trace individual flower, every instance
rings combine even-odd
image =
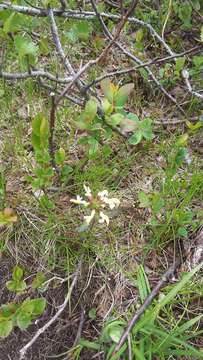
[[[108,196],[108,191],[106,190],[102,190],[104,191],[98,192],[98,194],[97,194],[99,198],[100,198],[103,202],[105,198],[106,199]]]
[[[119,199],[115,198],[109,198],[108,195],[108,191],[106,190],[101,191],[103,192],[98,192],[98,196],[102,203],[102,207],[105,207],[105,205],[108,205],[111,210],[114,208],[119,206],[120,204],[120,203]]]
[[[88,202],[84,200],[83,199],[81,196],[77,195],[76,198],[77,199],[70,199],[70,203],[71,202],[78,205],[82,205],[86,207],[89,206],[89,202]]]
[[[100,214],[99,223],[105,223],[105,221],[108,227],[109,223],[109,217],[101,211],[100,210],[99,216]]]
[[[96,213],[96,211],[94,210],[92,210],[90,215],[86,216],[84,216],[84,217],[85,222],[88,226],[90,223],[93,219]]]
[[[119,199],[115,198],[106,198],[102,201],[104,201],[104,203],[108,205],[111,210],[119,206],[120,204],[120,203]]]
[[[83,187],[84,185],[85,192],[85,196],[89,198],[91,198],[92,197],[92,193],[90,187],[85,185],[84,183]]]

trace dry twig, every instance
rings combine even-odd
[[[178,259],[169,267],[157,284],[151,292],[147,297],[144,302],[138,310],[130,320],[125,331],[123,333],[118,343],[115,348],[114,353],[118,352],[127,339],[132,329],[138,321],[142,315],[150,305],[154,299],[158,294],[161,288],[168,282],[170,278],[178,267],[179,267],[181,263],[181,259]]]
[[[71,285],[68,292],[66,297],[63,303],[59,308],[55,315],[42,327],[40,328],[32,338],[20,351],[20,359],[18,360],[22,360],[24,359],[27,352],[34,343],[35,343],[39,336],[45,332],[58,318],[64,310],[66,307],[69,301],[74,287],[75,287],[79,274],[79,272],[81,268],[81,261],[80,261],[77,267],[77,269]]]

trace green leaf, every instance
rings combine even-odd
[[[126,102],[128,99],[130,94],[133,90],[134,89],[134,85],[132,82],[121,87],[117,92],[115,98],[115,102],[116,106],[123,107]]]
[[[2,338],[6,338],[11,332],[13,328],[13,325],[12,320],[4,319],[0,321],[0,337]]]
[[[29,313],[20,312],[17,316],[16,322],[17,320],[17,325],[21,330],[25,330],[31,323],[32,320],[31,315],[27,314]]]
[[[83,339],[80,339],[79,342],[80,345],[87,348],[95,350],[99,350],[101,346],[101,344],[95,342],[91,342],[87,340]]]
[[[32,121],[32,131],[36,136],[40,137],[40,129],[42,121],[42,120],[44,116],[42,113],[38,113],[34,118]]]
[[[102,108],[105,114],[108,115],[106,114],[111,114],[113,110],[113,106],[112,105],[107,99],[108,98],[104,98],[104,100],[102,102]]]
[[[113,126],[116,126],[120,124],[120,123],[124,118],[124,116],[123,115],[119,113],[116,113],[114,114],[109,117],[107,117],[107,123],[108,123]]]
[[[187,237],[188,235],[187,229],[184,227],[179,227],[178,230],[178,235],[182,237]]]
[[[65,150],[62,148],[61,148],[56,152],[55,157],[55,161],[57,165],[62,165],[64,162],[66,157]]]
[[[152,126],[152,120],[150,118],[146,118],[140,122],[140,131],[142,131],[142,133],[143,137],[147,140],[151,140],[153,139]]]
[[[187,28],[191,28],[191,21],[192,11],[192,7],[189,2],[185,1],[184,3],[179,5],[178,14],[179,18],[181,19],[183,23],[183,27]]]
[[[124,133],[134,132],[135,130],[139,128],[140,121],[137,115],[132,113],[128,113],[120,123],[120,127]]]
[[[85,116],[85,120],[87,120],[90,124],[93,121],[97,114],[97,110],[98,106],[97,101],[94,99],[90,99],[86,104],[84,112]]]
[[[203,25],[201,28],[200,39],[202,43],[203,41]]]
[[[195,55],[197,56],[193,56],[192,60],[194,65],[196,65],[194,66],[198,68],[201,67],[203,64],[203,56],[201,56]]]
[[[111,327],[108,332],[109,336],[113,342],[118,343],[120,339],[124,329],[123,327],[119,325],[114,325],[116,326],[111,326]]]
[[[0,314],[5,318],[10,317],[14,315],[18,307],[16,304],[12,303],[8,303],[6,304],[1,306],[0,310]]]
[[[137,131],[129,138],[128,142],[133,145],[137,145],[142,139],[142,133],[141,131]]]
[[[141,265],[138,266],[137,279],[137,283],[139,291],[140,299],[141,297],[141,302],[143,303],[145,299],[148,295],[150,292],[150,287],[148,279],[143,266]]]
[[[13,280],[17,281],[21,280],[23,276],[23,272],[22,268],[18,267],[20,266],[15,266],[13,270],[12,276]]]
[[[26,56],[26,55],[30,55],[34,57],[38,56],[37,55],[38,49],[36,45],[30,40],[20,35],[16,35],[14,40],[16,49],[18,52],[20,58],[22,58]]]
[[[46,117],[42,117],[41,119],[40,128],[40,136],[43,137],[48,138],[49,134],[49,125],[48,121]]]
[[[93,155],[98,151],[99,143],[95,138],[91,137],[88,139],[88,143],[90,146],[89,151],[89,155]]]
[[[183,68],[185,64],[185,59],[186,61],[185,57],[179,57],[181,58],[177,58],[175,64],[175,70],[178,72],[180,72]]]
[[[152,201],[152,209],[155,214],[158,214],[163,207],[164,207],[165,203],[164,199],[161,198],[159,194],[155,194],[154,196],[153,194]]]
[[[18,29],[20,25],[19,18],[18,13],[17,15],[14,11],[5,21],[4,23],[3,30],[6,34],[13,32],[14,32]]]
[[[89,310],[88,315],[90,319],[95,320],[97,315],[96,310],[96,308],[93,308]]]
[[[41,142],[40,137],[33,133],[32,133],[31,137],[31,141],[32,145],[35,150],[40,150],[41,148]]]
[[[33,315],[36,316],[41,315],[44,311],[46,306],[46,302],[45,298],[38,298],[30,300],[30,302],[33,306]]]
[[[107,98],[111,105],[113,102],[115,93],[116,93],[118,89],[117,86],[116,86],[112,83],[111,83],[109,79],[105,79],[101,81],[101,88],[103,92],[105,97]]]
[[[198,11],[201,9],[200,1],[198,0],[192,0],[192,5],[195,10]]]
[[[83,41],[87,41],[91,35],[92,29],[91,23],[90,23],[87,21],[78,21],[75,25],[73,29],[73,30],[78,38]]]
[[[26,282],[22,280],[23,281],[17,281],[11,280],[6,283],[6,286],[9,291],[12,291],[18,293],[23,292],[26,288],[27,287]]]
[[[141,191],[138,194],[138,198],[140,202],[140,207],[150,207],[150,198],[145,192]]]
[[[29,299],[31,298],[27,298],[22,304],[20,308],[20,312],[22,313],[26,313],[27,314],[32,315],[34,309],[34,305],[33,305],[31,300]]]
[[[197,272],[202,268],[203,264],[203,262],[202,262],[196,266],[193,270],[183,276],[183,278],[174,286],[172,288],[168,294],[161,300],[157,306],[157,307],[159,310],[165,306],[165,305],[170,304],[172,300],[182,289],[191,279],[195,274]]]

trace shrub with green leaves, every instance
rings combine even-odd
[[[16,326],[20,328],[21,330],[25,330],[32,322],[35,318],[39,316],[45,311],[46,301],[43,297],[31,299],[28,297],[22,302],[13,302],[5,304],[0,307],[0,337],[3,338],[7,337]],[[12,280],[8,281],[6,284],[8,290],[18,295],[26,294],[26,291],[29,287],[23,279],[23,270],[19,266],[15,266],[13,270],[12,276]],[[42,273],[38,273],[35,277],[31,285],[31,289],[40,289],[45,281],[45,277]]]
[[[101,138],[109,139],[112,135],[112,131],[117,129],[124,134],[132,134],[127,141],[132,145],[136,145],[143,140],[151,141],[153,138],[152,125],[152,121],[149,117],[142,120],[135,114],[125,111],[124,107],[126,104],[130,95],[134,88],[134,84],[130,83],[120,87],[110,82],[110,80],[106,79],[101,82],[101,87],[104,97],[104,98],[100,107],[97,100],[93,98],[87,102],[84,110],[77,119],[76,126],[88,133],[88,135],[84,136],[80,142],[81,143],[89,145],[89,153],[91,154],[95,153],[98,149]],[[99,115],[103,112],[103,118]]]

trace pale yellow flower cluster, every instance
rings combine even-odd
[[[71,199],[70,202],[79,205],[86,207],[90,207],[91,211],[90,215],[85,215],[84,218],[85,223],[89,226],[91,222],[95,217],[97,215],[99,215],[98,222],[102,224],[105,223],[109,226],[109,217],[102,210],[107,207],[111,210],[118,207],[120,204],[120,200],[117,198],[109,198],[109,194],[107,190],[104,190],[98,193],[96,197],[93,196],[91,190],[89,186],[84,185],[85,195],[87,199],[87,201],[82,198],[82,197],[78,195],[77,194],[76,199]]]

